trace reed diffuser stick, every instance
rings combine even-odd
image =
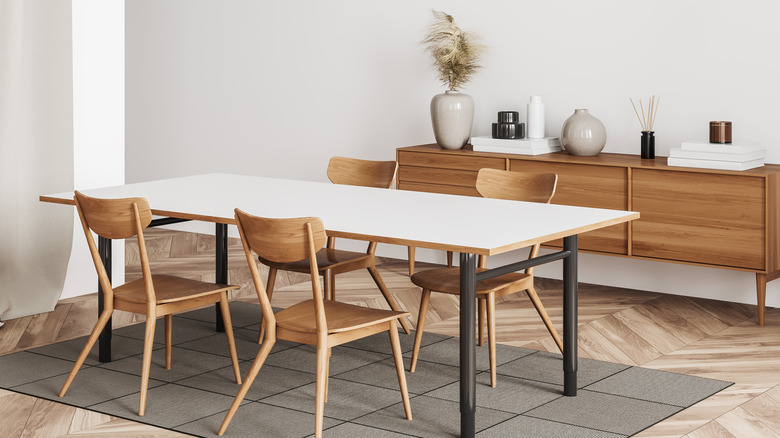
[[[640,117],[632,98],[630,98],[631,103],[637,117],[643,130],[646,130],[644,126],[642,118]]]
[[[643,131],[653,131],[653,127],[656,119],[660,98],[660,97],[652,95],[648,103],[648,108],[647,113],[645,113],[644,106],[642,99],[639,99],[640,109],[638,112],[632,98],[630,100],[633,108]],[[640,116],[640,110],[642,115]]]
[[[653,125],[655,121],[660,100],[660,95],[655,101],[655,107],[653,117]],[[651,125],[651,129],[652,131],[652,127]]]

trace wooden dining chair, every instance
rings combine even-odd
[[[151,223],[152,215],[147,200],[143,198],[103,199],[89,197],[76,191],[74,198],[76,206],[103,293],[104,308],[83,349],[77,359],[59,394],[60,398],[64,396],[115,309],[146,315],[146,320],[139,408],[138,415],[144,416],[156,320],[163,315],[165,327],[165,369],[171,369],[172,315],[178,312],[192,309],[219,302],[236,382],[240,385],[241,381],[226,292],[239,286],[209,283],[167,275],[152,275],[142,231]],[[108,239],[124,239],[137,236],[142,272],[142,277],[119,286],[112,286],[91,232]]]
[[[254,216],[235,209],[235,218],[262,312],[262,323],[265,327],[265,337],[258,353],[218,432],[221,436],[225,431],[261,368],[277,339],[316,346],[315,433],[316,438],[322,437],[324,406],[327,398],[329,359],[332,347],[385,331],[389,334],[406,417],[410,421],[412,417],[396,321],[409,313],[365,307],[323,299],[321,288],[317,252],[325,245],[327,238],[322,221],[317,218],[271,219]],[[280,263],[307,260],[312,280],[312,299],[301,302],[274,314],[270,302],[270,298],[263,286],[258,269],[253,257],[253,252],[263,259]]]
[[[367,269],[372,278],[392,310],[399,311],[397,304],[382,279],[375,265],[375,258],[376,242],[370,242],[365,253],[335,249],[335,238],[329,237],[325,248],[318,251],[316,255],[319,275],[323,276],[324,280],[325,299],[336,300],[335,283],[335,278],[337,274],[363,269]],[[328,165],[327,174],[331,182],[338,184],[383,188],[390,188],[394,182],[397,166],[396,161],[373,161],[342,157],[332,157]],[[279,262],[265,259],[260,256],[260,261],[269,267],[266,290],[270,300],[274,290],[276,276],[278,271],[289,271],[301,273],[309,273],[309,260],[303,260],[291,262]],[[400,322],[406,334],[410,333],[409,324],[402,318]],[[261,328],[258,343],[262,342],[264,328]]]
[[[491,386],[496,387],[495,324],[495,299],[508,295],[525,291],[530,299],[561,352],[563,351],[563,344],[533,286],[533,268],[529,268],[522,272],[510,273],[476,283],[476,296],[478,300],[478,325],[479,346],[483,345],[484,337],[485,313],[487,313],[487,320],[491,378]],[[557,174],[535,174],[489,169],[481,169],[478,174],[476,187],[481,196],[489,198],[548,203],[552,200],[557,184]],[[458,267],[450,267],[417,272],[410,278],[413,283],[422,288],[422,292],[410,371],[415,372],[426,315],[432,291],[456,295],[460,295],[460,276]],[[477,272],[486,270],[486,257],[479,257]],[[531,248],[529,258],[537,257],[541,245],[537,244]],[[518,221],[518,226],[522,227],[522,222]]]

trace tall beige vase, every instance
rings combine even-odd
[[[470,138],[474,114],[474,101],[469,95],[449,90],[444,93],[434,96],[431,102],[431,116],[435,139],[441,148],[453,150],[460,149],[467,144]]]

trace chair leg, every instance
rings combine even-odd
[[[59,393],[59,397],[63,397],[66,393],[75,378],[76,375],[80,369],[101,333],[106,326],[113,313],[113,309],[104,309],[90,335],[84,347],[78,357],[71,371]]]
[[[164,316],[165,340],[165,351],[166,355],[165,360],[165,368],[169,370],[171,369],[171,361],[172,339],[172,316],[173,315],[169,314]]]
[[[231,317],[229,309],[229,304],[227,298],[227,292],[223,291],[220,295],[220,307],[222,316],[230,354],[236,381],[237,384],[241,384],[241,379],[234,337]]]
[[[409,398],[402,355],[399,338],[397,330],[397,325],[395,321],[391,321],[388,328],[395,362],[398,379],[403,401],[405,413],[407,420],[412,420],[412,415]]]
[[[327,404],[328,400],[328,396],[329,390],[328,392],[329,384],[329,362],[330,358],[332,355],[332,348],[328,348],[328,360],[326,363],[326,367],[325,374],[326,378],[325,389],[325,401]]]
[[[141,387],[139,405],[139,416],[144,416],[146,399],[150,369],[153,343],[156,320],[156,315],[153,310],[146,315],[146,326],[144,342],[144,347],[142,365]]]
[[[390,307],[394,311],[400,311],[392,295],[383,281],[376,267],[372,266],[367,268],[371,276]],[[404,318],[398,318],[399,321],[403,329],[406,334],[410,334],[410,329],[408,324]]]
[[[497,384],[496,365],[496,348],[495,315],[495,297],[492,293],[487,295],[486,299],[487,303],[487,316],[488,332],[489,354],[491,387],[495,388]]]
[[[277,269],[269,266],[268,281],[267,279],[266,295],[270,304],[273,292],[275,281],[277,273]],[[265,330],[265,325],[264,321],[261,325],[258,338],[258,344],[262,344]],[[259,302],[260,300],[259,296],[258,298]]]
[[[448,267],[452,267],[453,265],[453,252],[451,251],[447,251],[447,265]]]
[[[415,372],[417,360],[419,355],[419,351],[427,312],[428,304],[429,304],[431,291],[427,289],[423,289],[422,292],[415,337],[410,367],[410,371],[411,373]]]
[[[485,311],[486,311],[485,307],[486,303],[484,298],[478,298],[478,345],[483,347],[484,341],[485,315]]]
[[[247,393],[275,343],[275,339],[273,340],[268,340],[262,344],[260,349],[247,375],[218,431],[218,435],[223,435],[225,431]]]
[[[408,257],[409,271],[409,275],[410,277],[414,274],[415,270],[415,247],[410,246],[409,248],[408,246]]]
[[[327,385],[328,351],[327,346],[317,345],[316,379],[315,412],[315,438],[321,438],[324,418],[324,407],[326,396]]]
[[[529,287],[526,292],[544,323],[548,331],[553,338],[561,353],[563,353],[563,343],[548,315],[535,290],[533,287]]]

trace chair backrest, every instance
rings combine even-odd
[[[556,190],[558,177],[553,173],[527,173],[484,168],[478,172],[476,188],[482,197],[530,202],[551,203]],[[537,257],[541,245],[537,244],[532,247],[528,258]],[[480,258],[480,266],[485,267],[485,258]],[[528,268],[525,273],[532,275],[534,268]]]
[[[263,320],[267,322],[265,335],[269,336],[272,332],[275,340],[275,318],[254,258],[252,252],[265,259],[282,263],[298,261],[308,258],[310,262],[310,271],[312,278],[312,291],[315,304],[318,332],[328,333],[322,300],[323,299],[316,257],[316,252],[325,245],[327,238],[323,223],[319,218],[311,217],[285,219],[260,217],[235,209],[235,217],[242,243],[263,314]]]
[[[94,232],[101,237],[109,239],[124,239],[137,236],[143,276],[148,300],[154,301],[154,292],[145,244],[143,237],[143,230],[151,223],[152,215],[147,199],[139,198],[105,199],[90,197],[76,191],[74,195],[74,199],[79,216],[104,295],[104,306],[113,305],[113,290],[92,234]]]
[[[476,188],[482,197],[533,202],[550,203],[555,193],[558,176],[553,173],[526,173],[485,168],[480,170],[477,177]]]
[[[380,188],[391,188],[395,180],[398,166],[396,161],[375,161],[336,156],[331,158],[328,165],[327,174],[330,181],[335,184],[339,184]],[[374,254],[376,247],[376,242],[369,242],[367,253]],[[335,248],[335,238],[329,238],[327,245],[328,248]]]
[[[382,188],[391,188],[395,179],[398,164],[394,161],[374,161],[343,157],[332,157],[328,165],[327,174],[330,181],[336,184],[340,184]]]

